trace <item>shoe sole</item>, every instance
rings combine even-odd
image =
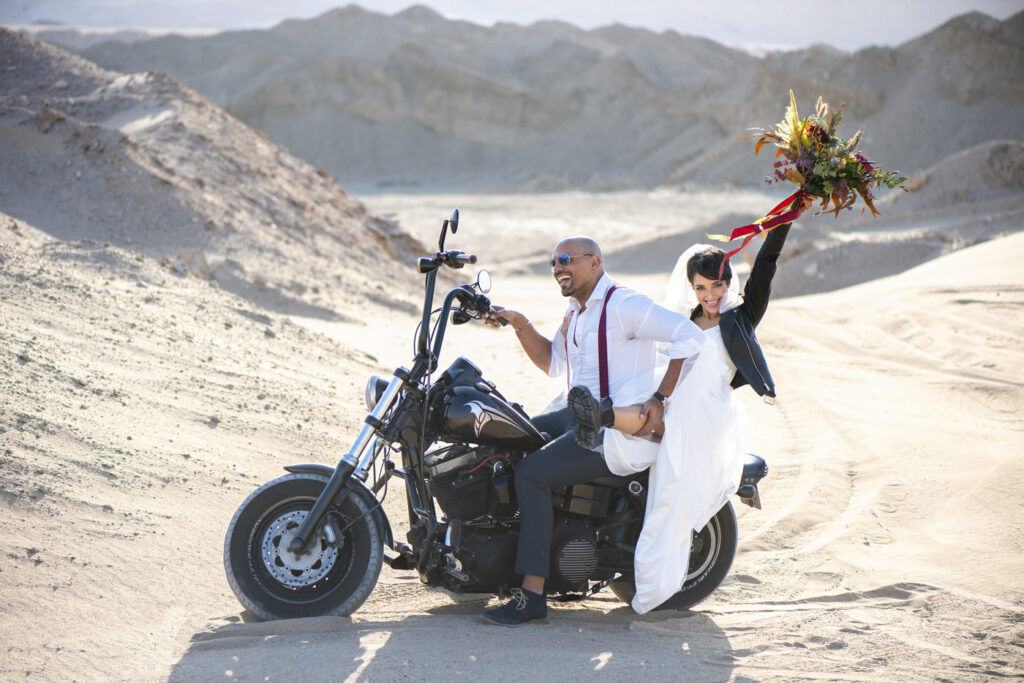
[[[578,422],[574,432],[574,436],[579,444],[587,448],[593,447],[597,440],[597,435],[600,430],[600,405],[585,387],[572,387],[567,396],[567,402],[570,410]]]
[[[483,623],[487,624],[510,627],[518,627],[530,624],[547,624],[548,618],[546,617],[533,619],[517,623],[507,623],[494,620],[482,615],[481,619]]]

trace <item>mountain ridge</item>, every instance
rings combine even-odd
[[[82,54],[108,68],[165,70],[311,163],[329,170],[345,185],[366,188],[400,185],[423,188],[502,189],[566,188],[609,189],[688,183],[753,186],[767,174],[739,138],[751,126],[769,126],[781,118],[790,87],[807,110],[819,94],[834,105],[847,103],[847,136],[864,127],[864,148],[890,166],[912,173],[962,149],[994,138],[1024,138],[1024,49],[1015,40],[1024,12],[1001,21],[980,13],[965,14],[898,47],[867,47],[852,53],[820,46],[758,58],[700,37],[614,25],[587,31],[561,22],[484,26],[449,20],[420,5],[389,17],[349,5],[308,20],[287,20],[268,30],[228,32],[205,38],[160,38],[128,45],[108,43],[84,50]]]

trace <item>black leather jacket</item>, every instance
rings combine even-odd
[[[731,384],[734,389],[749,384],[760,396],[775,399],[775,387],[762,351],[754,331],[766,311],[771,291],[771,282],[776,271],[778,259],[792,223],[787,223],[779,226],[768,233],[758,253],[745,286],[742,304],[723,313],[719,325],[724,345],[737,370]],[[691,318],[695,317],[700,311],[700,306],[692,312]]]

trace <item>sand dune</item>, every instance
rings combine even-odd
[[[171,275],[158,262],[112,246],[52,240],[19,221],[6,220],[3,236],[0,422],[4,505],[12,522],[4,541],[2,677],[165,679],[288,677],[299,667],[313,681],[355,674],[367,678],[523,675],[503,629],[480,630],[475,616],[483,604],[423,590],[415,577],[387,568],[368,603],[351,618],[249,625],[223,580],[219,545],[230,514],[247,492],[295,460],[333,461],[361,420],[359,385],[376,367],[404,363],[413,318],[396,312],[365,327],[334,323],[342,345],[195,279]],[[1017,266],[1024,253],[1024,237],[1017,235],[958,252],[900,275],[828,294],[776,301],[761,329],[782,397],[773,409],[746,397],[753,424],[749,447],[767,457],[773,469],[763,488],[764,510],[741,513],[741,549],[728,582],[695,612],[636,615],[609,594],[556,608],[550,626],[518,632],[514,651],[531,653],[531,670],[578,681],[599,673],[645,679],[686,678],[972,679],[1023,674],[1020,646],[1024,589],[1019,566],[1024,472],[1024,367],[1020,347],[1024,292]],[[471,353],[505,391],[535,409],[558,385],[522,364],[498,362],[517,353],[511,334],[461,327],[450,353]],[[529,276],[499,281],[499,300],[534,311],[539,324],[554,326],[561,309],[548,278]],[[392,521],[401,519],[399,490],[389,500]]]
[[[762,486],[763,510],[740,512],[740,551],[728,581],[695,611],[636,614],[608,593],[554,607],[550,625],[515,631],[478,626],[483,601],[424,590],[414,574],[385,568],[370,600],[351,617],[253,624],[229,590],[222,568],[222,538],[235,507],[255,488],[293,462],[335,462],[362,423],[362,387],[368,375],[408,364],[418,280],[406,258],[425,247],[311,169],[164,75],[116,75],[31,40],[0,30],[0,64],[6,79],[0,103],[0,503],[7,523],[0,545],[0,679],[109,680],[309,679],[316,680],[478,678],[696,680],[980,680],[1024,676],[1024,574],[1021,570],[1024,463],[1024,287],[1019,213],[1019,145],[994,143],[932,170],[921,189],[885,205],[890,227],[850,227],[863,243],[920,216],[925,231],[944,232],[941,215],[967,221],[964,234],[995,238],[886,278],[869,279],[855,256],[823,272],[832,289],[853,272],[861,285],[773,302],[759,331],[781,394],[774,408],[743,392],[752,421],[748,448],[767,457],[772,471]],[[564,309],[548,274],[530,270],[554,234],[579,228],[581,213],[606,235],[627,234],[635,252],[619,251],[622,280],[660,296],[668,273],[642,253],[675,258],[671,237],[757,209],[764,195],[742,192],[728,209],[720,194],[694,192],[695,196],[548,194],[546,204],[482,196],[449,244],[479,251],[484,264],[499,263],[493,298],[528,312],[541,329],[554,329]],[[536,412],[561,385],[528,365],[510,332],[467,324],[452,334],[445,359],[466,353],[510,396]],[[793,240],[779,278],[819,253],[819,243]],[[445,206],[417,235],[428,243],[451,202],[446,198],[415,200]],[[393,487],[385,504],[401,538],[402,490]],[[971,178],[988,167],[1007,174],[975,184]],[[693,213],[662,221],[683,203],[698,205]],[[962,186],[941,214],[925,213]]]
[[[86,239],[122,246],[152,257],[166,258],[179,269],[203,276],[213,275],[219,283],[262,307],[328,318],[358,316],[381,297],[374,281],[381,266],[422,250],[401,228],[369,213],[331,177],[290,154],[163,73],[125,74],[104,70],[83,59],[26,36],[0,28],[0,63],[5,73],[0,102],[0,209],[60,239]]]

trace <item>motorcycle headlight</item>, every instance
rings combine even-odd
[[[389,384],[388,380],[373,374],[369,379],[365,388],[364,397],[365,404],[370,411],[374,409],[383,393],[387,388]]]

